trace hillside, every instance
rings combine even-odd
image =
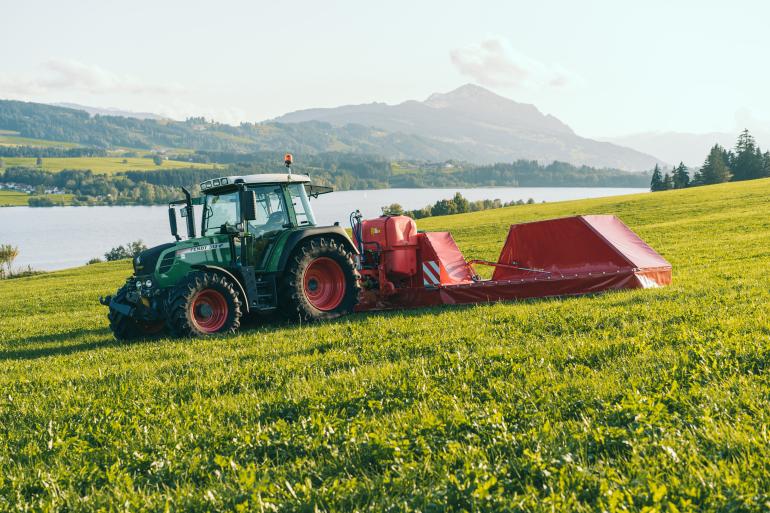
[[[351,511],[464,510],[509,511],[764,511],[770,499],[768,425],[770,421],[769,334],[770,179],[660,193],[518,207],[419,221],[422,229],[450,228],[467,257],[495,258],[509,223],[582,213],[616,213],[674,265],[674,285],[665,289],[616,292],[584,297],[360,315],[317,326],[256,325],[237,336],[200,341],[162,340],[120,345],[112,340],[97,296],[115,291],[129,272],[129,262],[102,264],[0,283],[0,510],[47,509],[93,511],[121,506],[132,510]]]
[[[650,169],[660,161],[648,154],[617,145],[581,137],[574,133],[571,128],[553,116],[543,114],[534,105],[518,103],[476,85],[468,84],[449,92],[432,94],[426,101],[408,101],[395,105],[377,103],[298,111],[279,117],[275,121],[285,123],[316,121],[326,122],[338,127],[354,124],[374,127],[393,132],[408,133],[451,144],[468,155],[467,160],[479,163],[506,162],[522,159],[550,162],[555,160],[579,165],[614,168],[635,171]]]
[[[468,155],[448,144],[402,133],[391,133],[358,125],[334,127],[326,123],[312,122],[293,124],[271,123],[246,123],[236,126],[218,123],[200,118],[192,118],[183,122],[168,120],[143,119],[106,115],[91,116],[87,111],[36,103],[0,100],[0,134],[10,134],[22,144],[29,144],[28,140],[54,141],[100,148],[127,148],[147,150],[155,148],[236,152],[267,152],[280,153],[289,149],[299,156],[331,151],[378,155],[390,158],[404,158],[434,161],[452,158],[465,159]]]
[[[478,164],[532,160],[547,164],[558,160],[576,165],[637,171],[651,170],[659,161],[652,156],[613,144],[580,137],[555,117],[542,114],[536,107],[506,99],[478,86],[467,85],[445,94],[435,94],[423,102],[409,101],[393,106],[380,103],[294,112],[271,121],[233,126],[194,117],[183,122],[166,119],[144,119],[114,115],[108,110],[83,109],[24,102],[0,100],[0,134],[5,134],[7,144],[17,141],[39,140],[49,145],[58,143],[104,148],[120,147],[137,149],[170,148],[230,152],[291,151],[300,156],[328,152],[346,152],[376,155],[385,158],[430,161],[460,160]]]

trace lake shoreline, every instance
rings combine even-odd
[[[335,193],[343,192],[380,191],[410,191],[433,190],[442,190],[446,191],[453,190],[465,190],[469,189],[480,190],[537,189],[630,189],[636,190],[638,188],[622,188],[610,186],[600,186],[577,186],[533,187],[499,186],[457,187],[418,187],[402,188],[398,187],[363,189],[356,189],[334,190]],[[39,209],[48,209],[66,207],[148,207],[167,206],[167,202],[154,203],[104,204],[74,205],[68,204],[46,205],[34,205],[36,206],[24,205],[0,204],[0,208],[6,208],[23,207]],[[61,196],[57,194],[37,196],[38,197]],[[0,189],[0,193],[6,191]],[[486,199],[497,199],[495,198],[483,198]]]
[[[0,210],[0,244],[11,244],[19,248],[20,253],[15,266],[49,271],[80,266],[92,258],[101,257],[112,248],[141,239],[149,247],[172,240],[168,225],[167,205],[125,205],[77,207],[73,206],[53,207],[23,207]],[[554,202],[632,194],[649,193],[648,189],[636,188],[560,188],[494,187],[470,188],[448,187],[450,188],[371,189],[340,191],[310,199],[318,225],[332,225],[336,220],[346,227],[351,212],[359,209],[365,218],[373,218],[382,215],[381,208],[397,203],[405,210],[417,210],[452,197],[458,192],[470,201],[499,199],[504,202],[533,199],[535,203]],[[200,228],[200,209],[196,208],[196,228]]]

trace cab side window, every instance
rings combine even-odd
[[[267,233],[283,229],[284,225],[288,222],[288,216],[284,205],[282,192],[280,187],[270,186],[255,188],[257,208],[256,215],[256,219],[248,222],[248,230],[250,234],[259,237]]]

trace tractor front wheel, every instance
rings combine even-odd
[[[179,337],[200,337],[212,335],[217,333],[236,332],[240,325],[241,309],[241,299],[233,284],[229,279],[215,273],[207,272],[194,272],[189,275],[172,291],[168,301],[166,325],[172,335]]]
[[[111,331],[117,340],[126,341],[156,337],[162,334],[164,329],[164,325],[163,321],[150,322],[138,320],[125,315],[110,307],[108,314],[108,318]],[[127,285],[123,285],[117,292],[115,296],[118,300],[124,299],[128,290]]]
[[[318,237],[302,245],[291,258],[283,278],[281,290],[281,305],[283,312],[288,318],[309,321],[335,318],[353,311],[357,303],[360,290],[360,276],[356,268],[351,254],[344,246],[329,238]]]

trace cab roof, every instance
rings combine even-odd
[[[306,175],[282,173],[258,174],[236,176],[229,176],[205,181],[200,183],[201,192],[207,193],[233,187],[236,183],[255,184],[268,184],[291,183],[310,183],[310,177]]]

